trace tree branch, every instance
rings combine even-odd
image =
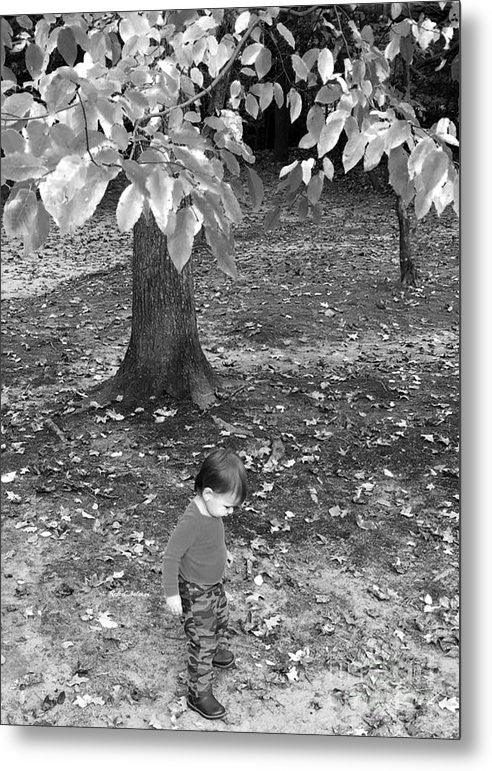
[[[87,119],[85,108],[79,92],[79,87],[77,87],[76,92],[78,98],[82,109],[84,120],[84,128],[85,132],[86,144],[87,151],[92,161],[96,166],[101,166],[96,161],[93,156],[90,148],[88,132]]]
[[[349,48],[348,43],[344,34],[341,23],[340,17],[338,11],[337,5],[333,5],[334,8],[338,23],[340,33],[345,44],[345,45],[349,59],[351,57]]]

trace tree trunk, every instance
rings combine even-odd
[[[407,208],[401,196],[396,195],[397,205],[397,210],[399,225],[399,246],[400,268],[400,276],[402,284],[409,284],[415,287],[417,278],[417,272],[411,256],[410,222]]]
[[[114,399],[119,393],[130,403],[140,402],[152,396],[158,397],[165,393],[177,398],[190,399],[203,409],[213,402],[216,379],[210,365],[206,359],[199,342],[194,301],[192,262],[191,258],[180,275],[168,255],[166,238],[156,225],[153,215],[149,212],[148,218],[142,215],[134,228],[133,247],[133,288],[131,337],[125,357],[108,390],[108,397]]]

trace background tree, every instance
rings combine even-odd
[[[273,104],[286,109],[292,126],[305,113],[299,146],[308,156],[281,168],[280,177],[288,205],[298,205],[301,215],[321,217],[320,200],[325,180],[333,180],[334,168],[330,155],[344,133],[346,140],[342,158],[345,173],[361,161],[368,172],[387,157],[389,179],[404,214],[411,203],[419,219],[433,206],[439,215],[451,203],[457,212],[458,175],[451,148],[458,146],[456,125],[445,116],[429,127],[422,126],[410,98],[392,85],[390,76],[396,60],[440,46],[439,55],[445,58],[458,23],[455,3],[424,4],[418,17],[404,15],[409,4],[392,3],[387,24],[379,23],[377,41],[372,24],[357,25],[357,6],[318,6],[289,10],[288,18],[299,19],[314,15],[318,43],[303,50],[297,45],[295,25],[287,26],[283,9],[194,10],[153,12],[48,14],[34,20],[25,16],[2,20],[2,178],[11,188],[3,213],[7,235],[23,237],[26,250],[40,249],[54,220],[62,234],[71,232],[92,216],[110,181],[123,172],[128,182],[118,202],[116,217],[120,230],[134,229],[132,333],[127,353],[108,393],[138,399],[167,392],[178,397],[189,397],[204,407],[213,399],[214,377],[199,344],[194,307],[191,255],[194,239],[201,231],[221,270],[235,277],[233,227],[242,217],[238,196],[238,180],[244,167],[255,209],[261,205],[264,185],[252,167],[255,158],[242,136],[245,116],[255,120]],[[287,84],[281,85],[273,69],[272,40],[282,39],[290,51]],[[279,208],[268,211],[265,227],[274,227],[280,216]],[[426,16],[429,4],[443,11],[439,23]]]

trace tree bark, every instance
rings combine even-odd
[[[412,259],[411,250],[410,225],[410,221],[407,208],[401,196],[396,195],[397,207],[397,212],[399,224],[399,247],[400,269],[400,276],[402,284],[416,285],[417,277],[417,272]]]
[[[168,254],[165,234],[160,231],[150,211],[147,218],[142,215],[134,228],[133,241],[133,276],[132,327],[130,341],[125,357],[108,390],[108,397],[113,399],[120,394],[130,403],[141,402],[152,396],[158,397],[165,393],[177,398],[190,399],[203,409],[214,401],[215,375],[202,350],[199,342],[195,308],[192,263],[191,259],[179,274]]]

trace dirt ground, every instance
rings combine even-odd
[[[451,212],[418,224],[413,235],[420,286],[402,291],[398,281],[398,228],[391,195],[374,191],[355,171],[324,190],[322,222],[318,225],[289,213],[275,232],[263,234],[260,227],[267,205],[256,214],[246,205],[244,222],[236,230],[239,281],[234,282],[219,273],[202,245],[196,254],[196,298],[202,346],[222,380],[217,405],[205,412],[164,397],[128,411],[97,406],[97,387],[115,372],[129,338],[131,311],[131,237],[117,233],[113,213],[116,195],[108,196],[91,223],[69,239],[52,234],[42,254],[26,259],[19,243],[2,238],[3,393],[2,399],[2,722],[11,724],[222,731],[458,738],[459,732],[458,592],[459,588],[459,497],[458,224]],[[166,614],[161,591],[160,558],[168,536],[191,495],[194,474],[208,447],[228,445],[241,454],[248,469],[251,492],[243,508],[225,523],[232,560],[227,577],[236,668],[216,674],[216,694],[229,710],[224,720],[208,722],[185,708],[185,645],[179,621]],[[274,198],[273,170],[266,167],[269,206]]]

